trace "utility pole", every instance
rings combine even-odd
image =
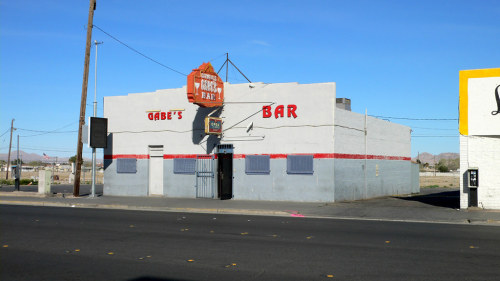
[[[8,179],[10,163],[11,150],[12,140],[12,136],[14,128],[13,129],[13,124],[15,119],[12,119],[11,126],[10,140],[9,149],[7,165],[6,174],[6,180]]]
[[[15,182],[15,190],[18,191],[20,190],[20,173],[21,175],[20,164],[21,164],[19,161],[19,135],[17,135],[17,156],[16,165]]]
[[[229,61],[228,53],[226,53],[226,62],[224,63],[228,64],[226,66],[226,82],[228,82],[228,69],[229,65],[228,61]]]
[[[98,42],[94,40],[96,52],[95,57],[95,78],[94,83],[95,81],[94,94],[93,115],[95,117],[97,117],[97,61],[98,49],[98,45],[104,43],[102,42]],[[92,174],[91,193],[91,197],[95,197],[95,193],[96,173],[96,148],[92,146]]]
[[[87,95],[88,78],[89,68],[90,53],[94,11],[96,7],[96,0],[90,0],[89,12],[88,21],[87,32],[86,47],[84,65],[84,70],[82,86],[81,105],[80,109],[79,122],[79,127],[77,145],[76,166],[74,187],[73,194],[76,197],[78,197],[80,192],[80,180],[82,160],[82,152],[83,148],[82,137],[82,129],[84,125],[85,121],[85,115]]]

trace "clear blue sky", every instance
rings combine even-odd
[[[217,70],[224,61],[224,53],[229,52],[231,60],[253,81],[270,83],[287,82],[311,83],[332,81],[337,83],[337,97],[351,98],[353,111],[363,113],[367,109],[369,115],[409,118],[458,119],[458,70],[500,67],[500,0],[454,1],[431,0],[415,1],[173,1],[138,1],[98,0],[94,18],[94,24],[134,48],[167,66],[186,74],[203,62],[211,60]],[[82,81],[89,0],[55,1],[0,1],[0,135],[0,154],[8,151],[10,121],[15,118],[15,138],[20,135],[22,150],[59,157],[75,155]],[[92,40],[103,41],[98,50],[98,113],[102,117],[102,97],[180,87],[186,84],[186,77],[145,59],[94,28]],[[413,128],[412,155],[422,152],[459,152],[458,121],[425,121],[390,119]],[[87,116],[91,115],[94,92],[94,67],[95,51],[93,47],[91,55]],[[246,82],[233,68],[229,78],[231,83]],[[58,132],[43,134],[27,130],[50,131]],[[83,157],[91,157],[90,149],[86,148]]]

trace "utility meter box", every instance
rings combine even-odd
[[[39,172],[38,189],[38,193],[41,194],[48,196],[51,194],[51,180],[52,172],[49,170],[40,170]]]
[[[479,184],[479,177],[478,168],[472,168],[468,169],[468,187],[471,188],[478,188]]]

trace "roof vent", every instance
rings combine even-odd
[[[342,109],[346,110],[351,111],[351,100],[347,98],[336,98],[336,107]]]

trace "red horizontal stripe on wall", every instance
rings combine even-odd
[[[330,153],[312,153],[310,154],[303,153],[299,154],[234,154],[233,157],[235,159],[244,159],[248,155],[269,155],[271,159],[286,159],[288,155],[313,155],[314,158],[319,159],[358,159],[381,160],[391,160],[410,161],[411,159],[410,157],[398,156],[369,155],[359,154],[352,154]],[[117,154],[113,155],[104,155],[104,159],[134,158],[139,159],[148,159],[151,157],[146,154]],[[165,159],[188,158],[195,158],[201,154],[164,154],[163,157]],[[214,158],[217,159],[217,154],[214,154]]]
[[[183,158],[196,158],[197,154],[164,154],[163,157],[164,159],[168,159]]]
[[[117,154],[113,155],[104,155],[104,159],[112,159],[127,158],[144,159],[148,159],[150,158],[149,155],[145,154]]]

